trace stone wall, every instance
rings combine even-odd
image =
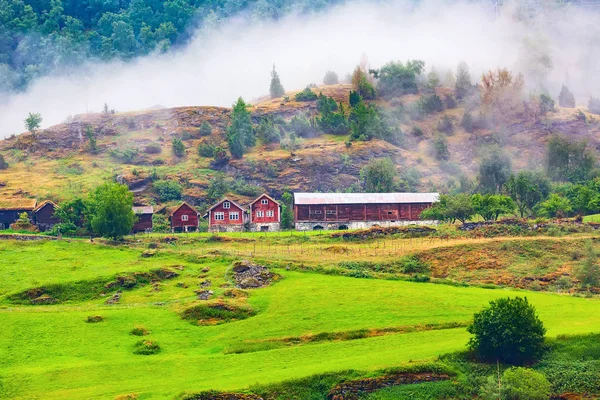
[[[280,231],[280,223],[276,222],[272,223],[250,223],[248,227],[248,231],[253,232],[261,232],[265,231],[272,232],[276,232]],[[265,227],[268,229],[264,230],[263,231],[263,227]]]
[[[246,231],[245,227],[241,224],[234,224],[230,225],[213,225],[209,226],[209,232],[242,232]]]
[[[352,229],[368,229],[374,227],[391,227],[417,225],[421,226],[436,225],[440,222],[432,220],[417,220],[415,221],[363,221],[341,222],[297,222],[295,225],[295,229],[299,231],[317,230],[320,229],[329,230]]]

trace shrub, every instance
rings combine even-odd
[[[211,158],[209,157],[214,157],[216,148],[216,147],[218,147],[213,144],[205,142],[199,144],[197,148],[198,154],[199,156],[204,157]]]
[[[158,343],[150,340],[140,340],[135,345],[134,354],[143,355],[149,355],[158,354],[161,350],[161,349]]]
[[[434,155],[436,159],[441,161],[449,159],[450,155],[446,138],[440,134],[436,134],[433,140],[432,144],[434,152]]]
[[[154,192],[158,195],[160,201],[166,201],[177,200],[181,199],[183,187],[179,182],[171,180],[157,180],[152,184]]]
[[[491,361],[497,360],[511,364],[521,365],[536,359],[542,354],[543,349],[544,337],[546,330],[537,315],[535,309],[525,298],[517,297],[513,298],[502,298],[490,302],[490,305],[474,315],[474,322],[467,328],[468,332],[474,335],[469,342],[470,347],[482,358]]]
[[[585,251],[586,253],[585,258],[582,264],[577,271],[577,278],[580,282],[582,288],[597,287],[600,282],[600,267],[597,262],[598,258],[592,244],[589,240],[586,244]]]
[[[560,291],[567,291],[572,287],[573,283],[571,279],[567,276],[562,276],[556,280],[555,285],[556,289]]]
[[[410,60],[405,64],[398,62],[390,62],[383,66],[376,74],[379,79],[378,84],[378,88],[381,94],[386,97],[391,97],[418,92],[417,81],[417,76],[423,72],[425,63],[420,60]]]
[[[129,163],[133,162],[135,158],[139,155],[139,149],[135,148],[127,148],[123,149],[112,149],[109,151],[109,155],[114,158],[124,163]]]
[[[600,114],[600,99],[598,98],[590,97],[590,98],[588,102],[588,111],[591,113],[596,114]]]
[[[444,105],[440,97],[436,93],[428,96],[422,96],[417,104],[418,110],[421,114],[426,115],[431,113],[444,111]]]
[[[273,123],[273,121],[269,118],[263,118],[258,126],[256,130],[257,136],[262,142],[263,144],[274,143],[279,143],[281,139],[279,130]]]
[[[474,132],[475,128],[475,124],[472,115],[467,111],[464,112],[461,122],[461,125],[466,132],[470,133]]]
[[[424,136],[424,132],[423,131],[420,127],[414,125],[411,131],[412,135],[416,137],[422,137]]]
[[[0,154],[0,170],[8,169],[9,165],[5,160],[4,157]]]
[[[296,115],[291,119],[289,124],[292,131],[298,136],[306,138],[308,137],[315,136],[316,132],[308,117],[303,113],[301,113]]]
[[[549,112],[551,112],[555,110],[555,103],[553,99],[549,96],[546,94],[541,94],[540,97],[540,110],[542,115],[544,115]]]
[[[204,121],[201,126],[199,130],[200,137],[201,136],[210,136],[212,133],[212,128],[208,121]]]
[[[545,400],[550,398],[551,392],[551,388],[550,384],[544,375],[531,369],[518,367],[507,369],[502,375],[501,380],[496,376],[489,377],[487,383],[482,389],[480,394],[482,398],[487,399],[536,400]]]
[[[403,257],[400,261],[402,268],[403,272],[408,274],[421,273],[427,273],[429,270],[429,266],[425,263],[421,261],[418,257],[412,255]]]
[[[323,82],[326,85],[332,85],[337,84],[339,83],[339,79],[337,73],[333,71],[327,71],[324,77]]]
[[[131,330],[130,334],[136,336],[144,336],[149,334],[149,332],[147,329],[142,326],[136,326]]]
[[[152,230],[153,232],[166,233],[171,231],[171,227],[167,216],[163,214],[154,213],[152,217]]]
[[[349,96],[349,103],[351,107],[355,107],[357,105],[361,102],[362,102],[362,99],[359,93],[356,91],[351,90]]]
[[[352,75],[351,79],[352,85],[354,89],[363,99],[370,100],[376,98],[376,92],[374,87],[369,81],[365,72],[358,65]]]
[[[438,122],[437,126],[437,130],[444,133],[448,135],[451,135],[454,131],[454,126],[452,120],[448,115],[444,115],[444,117]]]
[[[457,102],[454,96],[450,95],[446,95],[444,98],[444,104],[446,109],[453,109],[457,107]]]
[[[182,140],[178,138],[173,138],[171,144],[172,142],[172,148],[173,154],[177,157],[183,157],[185,154],[185,145],[184,145]]]
[[[295,95],[295,100],[299,102],[304,102],[317,100],[318,96],[308,87],[307,87],[302,91],[300,92]]]
[[[148,144],[143,150],[144,153],[149,154],[157,154],[161,153],[162,149],[160,145],[161,144],[155,143],[150,143],[152,144]]]

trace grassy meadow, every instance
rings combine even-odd
[[[489,289],[407,281],[399,279],[363,279],[286,266],[284,237],[261,236],[261,246],[270,245],[279,278],[268,287],[236,291],[232,296],[231,266],[237,255],[234,247],[251,246],[241,238],[215,242],[209,237],[182,237],[177,244],[162,244],[149,255],[146,240],[133,241],[128,245],[108,245],[79,240],[22,242],[0,240],[0,360],[0,397],[15,399],[102,399],[135,393],[140,400],[174,398],[184,393],[211,389],[240,391],[250,387],[350,369],[371,371],[433,359],[442,354],[464,349],[469,336],[465,328],[473,315],[491,300],[503,296],[526,295],[537,308],[550,336],[600,331],[599,300],[554,293],[525,291],[506,288]],[[182,311],[195,305],[221,303],[253,309],[254,315],[246,319],[214,324],[195,324],[181,318]],[[177,273],[177,277],[123,289],[120,302],[111,306],[104,303],[113,293],[102,288],[115,277],[166,268]],[[50,287],[68,297],[58,304],[33,305],[16,302],[14,296],[36,287]],[[318,244],[334,246],[328,238],[314,236],[301,253],[291,255],[320,266],[347,254],[316,251]],[[399,256],[392,252],[374,254],[381,243],[372,240],[369,252],[360,252],[363,260],[394,260]],[[135,345],[140,339],[159,343],[160,353],[151,355],[134,355]],[[452,242],[421,242],[398,239],[400,248],[445,247],[458,245]],[[211,289],[215,293],[209,301],[198,300],[195,290]],[[89,316],[101,316],[103,321],[95,323],[86,322]],[[142,337],[130,334],[137,327],[148,333]],[[562,238],[579,244],[579,238]],[[383,392],[368,398],[385,398]]]

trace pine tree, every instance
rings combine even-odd
[[[272,99],[276,98],[281,97],[285,94],[285,91],[280,81],[280,79],[278,73],[277,73],[275,68],[275,64],[273,64],[273,68],[271,73],[270,94],[270,95]]]
[[[472,90],[471,78],[467,64],[462,61],[458,66],[457,71],[455,87],[455,95],[458,100],[461,100],[468,96]]]
[[[86,136],[88,139],[89,145],[89,149],[91,153],[97,153],[97,143],[95,137],[95,135],[93,129],[89,124],[86,128]]]
[[[229,126],[227,130],[227,139],[230,151],[234,158],[241,158],[245,152],[247,148],[254,146],[256,139],[250,113],[247,109],[246,102],[240,97],[233,107],[231,124]]]
[[[575,98],[572,92],[564,85],[562,85],[561,91],[559,95],[559,104],[561,107],[568,108],[575,108],[576,105]]]

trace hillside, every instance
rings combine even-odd
[[[571,139],[586,139],[595,148],[600,148],[600,124],[589,114],[586,123],[576,118],[577,110],[559,108],[536,121],[523,115],[512,118],[504,129],[480,129],[468,134],[459,124],[466,109],[460,104],[455,108],[430,114],[418,121],[404,116],[398,126],[403,132],[402,142],[398,145],[375,139],[366,142],[356,141],[347,146],[349,136],[324,134],[313,138],[302,139],[297,150],[283,150],[279,144],[258,144],[242,157],[216,166],[212,159],[198,156],[197,144],[209,142],[227,148],[225,134],[230,118],[230,109],[214,107],[184,107],[109,114],[92,114],[78,115],[63,123],[32,134],[24,133],[0,141],[0,152],[9,163],[9,169],[0,170],[0,196],[27,196],[60,201],[86,192],[106,179],[116,179],[127,183],[136,194],[139,203],[156,201],[151,186],[151,178],[159,177],[178,180],[184,187],[184,199],[199,206],[206,206],[205,197],[210,179],[220,172],[249,184],[257,186],[278,197],[285,189],[300,191],[334,191],[355,190],[360,184],[359,170],[372,158],[391,157],[396,164],[399,175],[410,174],[419,181],[412,190],[447,190],[458,186],[460,177],[475,178],[482,152],[490,145],[500,145],[511,157],[514,170],[543,167],[545,144],[550,134],[559,133]],[[255,124],[265,116],[289,118],[302,112],[316,115],[316,101],[306,102],[261,99],[250,107]],[[439,161],[433,155],[432,142],[438,123],[446,114],[453,121],[454,131],[447,136],[449,161]],[[314,92],[333,97],[336,101],[347,103],[351,85],[340,84],[313,88]],[[378,105],[392,111],[401,103],[405,109],[419,99],[418,95],[406,95],[391,101],[377,100]],[[186,148],[186,157],[178,158],[172,154],[171,141],[175,137],[182,138]],[[98,144],[97,155],[87,150],[86,126],[93,128]],[[212,126],[212,134],[202,138],[198,129],[206,121]],[[231,193],[235,199],[246,200],[252,196],[244,193]],[[436,88],[440,97],[453,93],[449,88]],[[418,137],[413,134],[414,127],[420,127],[424,135]],[[146,150],[152,144],[160,146],[160,152]],[[123,160],[123,153],[130,150],[129,159]]]

